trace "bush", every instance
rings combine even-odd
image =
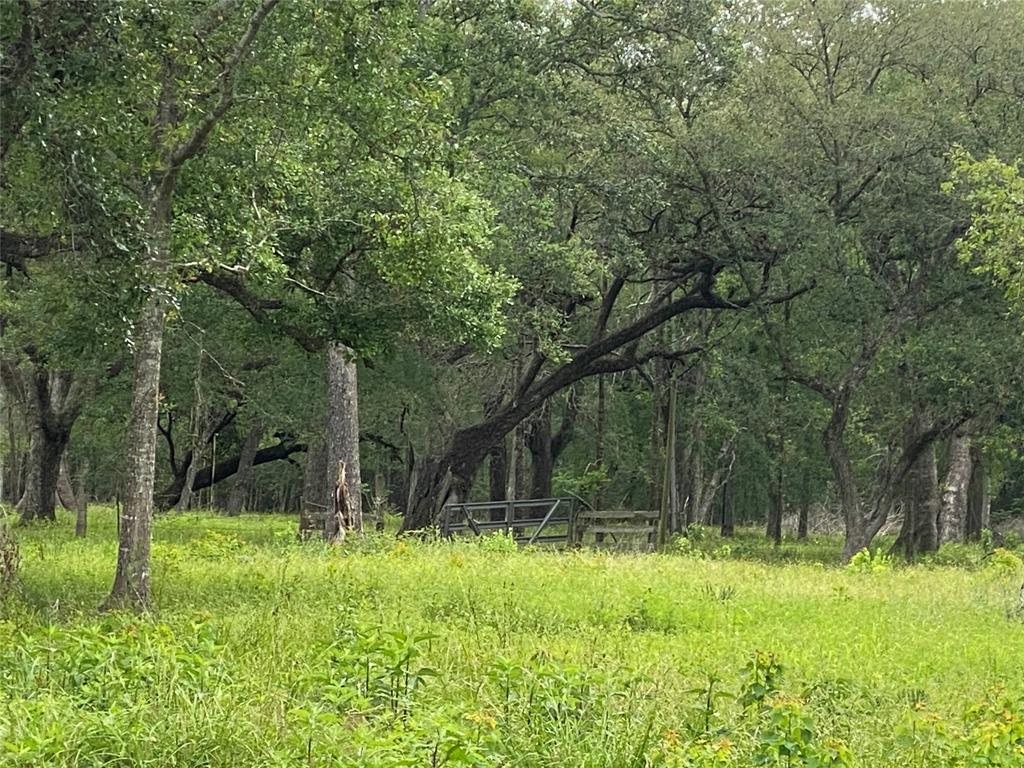
[[[877,551],[873,554],[869,549],[865,548],[853,556],[847,566],[848,570],[858,573],[878,573],[890,570],[892,566],[892,558]]]
[[[1000,573],[1011,574],[1015,574],[1024,568],[1024,560],[1013,552],[1005,548],[996,548],[987,559],[987,567]]]

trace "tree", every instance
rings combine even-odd
[[[1007,300],[1024,315],[1024,179],[1021,175],[1019,162],[1009,164],[992,157],[977,161],[966,150],[958,149],[953,154],[953,178],[943,187],[949,192],[958,194],[971,209],[971,224],[956,245],[961,258],[978,273],[987,275],[1004,288]]]

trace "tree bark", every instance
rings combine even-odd
[[[330,494],[330,498],[344,498],[347,505],[346,514],[343,520],[334,515],[328,517],[324,532],[325,537],[329,540],[343,537],[345,532],[362,533],[361,477],[360,470],[359,441],[358,387],[357,369],[352,350],[339,343],[332,343],[328,349],[327,376],[328,398],[327,441],[327,470]],[[344,479],[344,490],[337,487],[338,479]],[[339,527],[340,523],[348,527],[348,532]]]
[[[700,506],[695,510],[695,520],[703,525],[711,525],[714,512],[714,503],[720,490],[731,474],[736,455],[733,437],[727,437],[723,443],[719,451],[714,470],[708,482],[704,483],[703,462],[699,465],[701,469],[700,476],[695,478],[694,482],[700,481],[701,487],[698,493],[699,502]]]
[[[76,518],[75,534],[76,538],[84,538],[87,534],[88,497],[86,489],[86,478],[88,475],[88,465],[86,464],[81,469],[78,488],[75,494],[76,508],[75,506]]]
[[[124,505],[120,518],[118,558],[114,584],[104,607],[111,609],[126,607],[138,610],[147,609],[150,603],[150,550],[156,453],[156,442],[162,345],[166,311],[163,286],[158,284],[150,290],[134,328],[133,339],[135,348],[131,408],[128,430],[128,450]],[[169,200],[167,209],[159,223],[162,229],[152,240],[161,268],[168,258],[169,236]]]
[[[507,450],[504,442],[493,445],[488,454],[489,497],[491,501],[505,501],[506,487],[508,481]]]
[[[8,361],[2,361],[0,369],[6,389],[16,394],[23,407],[30,434],[28,458],[24,480],[24,489],[17,507],[23,523],[39,520],[52,521],[56,519],[55,509],[60,466],[73,427],[84,403],[84,395],[79,380],[67,371],[50,371],[41,361],[35,361],[30,370],[16,368]]]
[[[780,546],[782,542],[782,525],[785,503],[785,431],[784,418],[781,412],[782,408],[780,403],[777,424],[776,460],[775,475],[771,484],[771,500],[766,528],[766,534],[773,542],[775,546]],[[788,383],[784,378],[782,385],[782,405],[787,397]],[[789,316],[789,304],[786,308],[787,328]]]
[[[800,506],[799,511],[798,526],[797,539],[801,541],[807,539],[808,535],[809,519],[809,502],[805,500]]]
[[[990,528],[990,512],[991,504],[987,472],[980,447],[975,442],[970,448],[971,473],[968,489],[965,535],[968,540],[979,540],[983,530]]]
[[[962,541],[966,538],[968,493],[971,476],[971,436],[962,430],[955,433],[950,442],[950,453],[948,467],[943,484],[941,506],[940,543],[951,541]]]
[[[239,457],[238,468],[226,506],[226,515],[231,516],[236,516],[244,510],[247,498],[252,485],[256,455],[263,435],[263,424],[257,421],[250,428],[243,443]]]
[[[189,452],[186,458],[187,462],[183,479],[180,487],[178,499],[174,506],[177,511],[182,512],[187,512],[192,508],[195,489],[195,479],[199,469],[199,464],[201,457],[197,451],[194,450]]]
[[[76,513],[75,537],[80,538],[85,537],[87,532],[87,498],[85,485],[88,472],[88,465],[83,466],[79,474],[79,481],[77,490],[74,486],[67,458],[66,451],[61,461],[58,482],[58,497],[65,508]]]
[[[606,419],[607,397],[605,376],[599,374],[597,381],[596,427],[595,442],[595,469],[602,471],[605,466],[605,425]],[[601,482],[595,495],[594,504],[596,509],[601,509],[603,505],[605,482]]]
[[[734,516],[734,502],[733,479],[730,477],[726,479],[722,494],[721,521],[721,537],[731,537],[735,535]]]
[[[938,523],[939,512],[938,475],[934,441],[920,452],[911,464],[902,482],[902,502],[904,517],[900,534],[893,548],[902,552],[908,561],[913,561],[918,555],[936,551],[939,542]],[[925,428],[923,412],[919,407],[915,407],[913,415],[905,430],[904,450],[908,450],[919,439]]]
[[[536,418],[531,421],[526,436],[526,445],[531,455],[531,498],[550,498],[553,494],[553,477],[555,464],[573,438],[578,407],[574,392],[570,390],[561,422],[557,431],[552,432],[549,408],[550,402],[542,406]]]
[[[23,524],[38,520],[51,522],[57,520],[55,510],[60,463],[68,441],[68,435],[61,430],[56,432],[36,423],[32,430],[24,492],[17,506]]]

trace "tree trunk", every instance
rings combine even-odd
[[[862,501],[852,463],[845,442],[845,431],[847,426],[852,389],[840,388],[831,400],[832,412],[829,422],[822,435],[822,441],[832,472],[844,521],[845,537],[841,560],[846,563],[861,550],[868,548],[887,519],[889,510],[889,495],[888,482],[881,483],[877,489],[875,497],[866,504]]]
[[[780,477],[775,477],[770,484],[770,499],[766,523],[766,535],[776,547],[782,544],[782,520],[784,511],[783,500],[783,490]]]
[[[328,498],[325,477],[327,473],[327,456],[325,443],[321,440],[317,440],[310,444],[307,454],[304,472],[302,497],[300,507],[299,530],[299,539],[306,540],[321,536],[325,526]]]
[[[88,472],[88,464],[81,468],[77,490],[75,489],[68,464],[66,451],[60,463],[58,483],[58,496],[63,506],[76,514],[75,537],[81,538],[86,536],[87,528],[87,498],[85,485]]]
[[[28,458],[25,468],[23,492],[17,505],[23,523],[39,520],[52,521],[56,519],[55,506],[60,464],[74,424],[80,414],[84,399],[80,381],[68,371],[51,371],[38,361],[28,370],[17,368],[8,361],[0,361],[0,374],[8,391],[18,394],[30,434]]]
[[[251,489],[254,471],[254,462],[263,434],[263,424],[257,421],[250,428],[243,443],[239,457],[238,470],[226,506],[226,515],[235,516],[241,513],[245,507],[248,496]]]
[[[76,499],[76,519],[75,534],[76,538],[84,538],[87,533],[88,498],[86,490],[86,478],[88,474],[88,465],[84,465],[81,469],[79,484],[75,495]]]
[[[595,469],[603,471],[605,464],[605,432],[606,410],[606,383],[604,375],[598,375],[597,380],[597,391],[595,449]],[[595,494],[594,503],[596,509],[601,509],[603,504],[605,483],[601,481]]]
[[[950,443],[949,463],[942,489],[940,527],[941,543],[949,541],[964,541],[966,534],[968,492],[971,475],[971,437],[963,431],[958,431],[953,436]]]
[[[24,492],[17,506],[24,524],[35,520],[48,521],[56,521],[55,511],[60,464],[68,441],[68,435],[62,430],[55,431],[37,423],[32,430]]]
[[[665,434],[662,493],[657,538],[658,549],[664,549],[671,533],[673,521],[678,519],[676,492],[677,487],[676,468],[676,433],[677,411],[677,390],[675,381],[670,377],[668,378],[669,396],[664,433]]]
[[[806,500],[800,505],[799,512],[797,540],[804,540],[808,538],[809,516],[809,510],[810,504]]]
[[[362,533],[361,483],[359,445],[358,383],[357,369],[352,350],[339,343],[332,343],[328,349],[327,376],[328,399],[327,438],[327,473],[331,498],[344,498],[347,504],[346,514],[343,520],[334,515],[328,516],[324,534],[330,540],[343,537],[344,533],[338,526],[343,523],[351,532]],[[344,489],[338,489],[337,484],[340,478],[344,480]]]
[[[186,458],[187,463],[183,481],[180,486],[179,496],[174,508],[180,512],[186,512],[192,509],[195,489],[195,479],[199,469],[199,465],[201,458],[200,454],[198,450],[190,450]]]
[[[991,506],[987,473],[980,447],[976,443],[971,445],[970,451],[971,473],[968,487],[965,535],[968,540],[979,540],[983,530],[990,528],[990,510]]]
[[[939,510],[938,485],[938,474],[934,443],[930,443],[912,462],[902,482],[902,500],[904,515],[902,528],[894,549],[902,552],[908,561],[914,560],[918,555],[936,551],[939,542],[938,525]],[[914,414],[905,431],[905,451],[918,439],[925,427],[923,413],[920,408],[915,408]]]
[[[149,292],[133,331],[134,353],[134,368],[130,417],[128,429],[128,449],[124,506],[120,517],[119,542],[116,574],[110,595],[104,606],[109,609],[121,608],[146,609],[150,603],[150,549],[156,453],[157,422],[163,334],[166,316],[164,289],[159,283]],[[167,263],[169,240],[169,200],[167,210],[159,222],[162,227],[152,246],[159,254],[153,259],[159,267]]]
[[[733,488],[734,482],[731,476],[726,479],[722,494],[721,517],[721,537],[731,537],[735,535],[734,516],[734,493]]]
[[[771,499],[769,506],[766,528],[766,534],[773,542],[775,546],[780,546],[782,542],[782,523],[784,514],[785,494],[785,434],[780,421],[779,429],[777,435],[775,476],[770,484]],[[783,397],[785,397],[786,387],[783,383]]]
[[[507,450],[505,444],[501,442],[493,446],[489,451],[488,458],[489,497],[491,501],[505,501],[506,487],[508,481]]]
[[[693,425],[691,436],[691,444],[688,451],[689,463],[687,470],[688,479],[687,484],[689,493],[686,507],[685,520],[687,528],[690,524],[703,522],[703,511],[707,508],[705,496],[705,471],[703,458],[702,445],[704,437],[702,423],[698,418]]]
[[[552,444],[553,440],[549,413],[547,407],[542,407],[536,418],[530,423],[526,441],[531,457],[531,481],[530,496],[535,499],[550,498],[552,494],[554,463],[553,448]]]

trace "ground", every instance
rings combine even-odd
[[[0,600],[0,765],[7,766],[694,766],[1024,766],[1024,622],[1014,613],[1022,575],[1015,555],[962,548],[948,551],[943,560],[966,564],[894,567],[879,558],[833,567],[840,543],[826,539],[772,550],[751,533],[727,544],[709,535],[663,555],[512,551],[503,539],[455,544],[401,541],[385,535],[336,547],[295,542],[295,521],[286,517],[189,515],[160,518],[154,531],[154,612],[142,617],[96,613],[113,576],[116,549],[113,512],[96,510],[86,540],[73,539],[73,522],[17,531],[23,564],[13,593]]]

